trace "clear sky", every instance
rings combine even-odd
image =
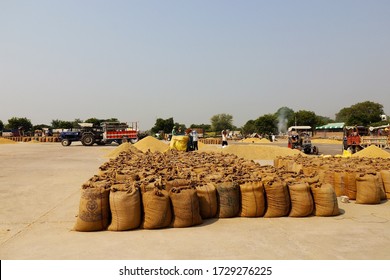
[[[295,111],[308,110],[322,116],[334,118],[336,113],[359,102],[370,101],[382,104],[386,114],[390,115],[390,0],[369,0],[284,1],[280,0],[256,1],[200,0],[196,1],[98,0],[35,1],[0,0],[0,118],[5,124],[10,117],[27,117],[34,124],[50,124],[53,119],[73,121],[76,117],[84,120],[91,117],[104,118],[116,117],[122,121],[139,121],[141,130],[151,129],[157,118],[171,118],[186,125],[208,123],[213,115],[223,113],[232,114],[236,127],[265,114],[274,113],[281,107],[287,106]]]

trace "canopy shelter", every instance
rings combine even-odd
[[[339,123],[328,123],[328,124],[316,127],[316,130],[328,130],[339,129],[343,129],[345,125],[344,121]]]

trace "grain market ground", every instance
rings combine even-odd
[[[94,175],[101,164],[109,159],[104,156],[117,146],[97,146],[89,147],[73,144],[69,147],[63,147],[58,143],[19,143],[0,145],[0,259],[5,260],[178,260],[224,260],[228,259],[307,260],[367,260],[390,259],[390,203],[386,201],[378,205],[358,205],[354,203],[339,203],[342,214],[336,217],[280,218],[239,218],[206,220],[201,226],[180,229],[174,228],[158,230],[138,230],[122,232],[112,232],[106,231],[85,233],[72,231],[77,215],[81,184]],[[340,150],[338,145],[333,150]]]

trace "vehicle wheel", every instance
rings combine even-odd
[[[138,138],[134,138],[130,139],[130,141],[132,144],[136,144],[134,143],[138,142]]]
[[[318,155],[319,153],[319,151],[317,147],[315,146],[313,146],[313,153],[314,155]]]
[[[85,146],[92,146],[94,144],[95,140],[93,135],[87,134],[83,136],[81,140],[82,144]]]
[[[68,139],[63,139],[61,142],[62,146],[67,146],[71,145],[71,141]]]

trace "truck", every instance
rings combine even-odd
[[[389,148],[390,141],[389,130],[390,125],[385,125],[377,127],[353,126],[348,126],[344,127],[343,146],[343,150],[350,152],[352,154],[357,152],[371,145],[374,145],[381,148]]]
[[[297,149],[305,153],[306,154],[312,154],[317,155],[319,154],[319,150],[317,146],[312,145],[311,140],[312,133],[311,126],[292,126],[288,128],[288,147],[293,149]]]
[[[80,128],[61,132],[59,137],[62,145],[65,146],[70,146],[72,142],[81,141],[82,145],[87,146],[91,146],[95,144],[100,145],[110,144],[114,142],[120,144],[124,142],[128,142],[135,143],[138,141],[138,123],[133,121],[131,127],[127,123],[117,122],[104,122],[97,126],[91,123],[79,123]]]

